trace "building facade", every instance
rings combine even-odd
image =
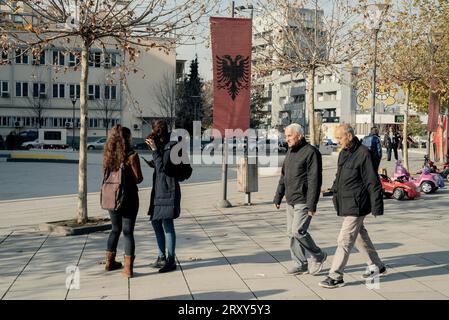
[[[77,39],[72,38],[69,47],[66,41],[45,49],[39,57],[35,57],[24,47],[18,47],[14,51],[2,52],[0,70],[0,134],[4,136],[13,131],[17,132],[41,128],[67,128],[68,142],[72,140],[73,131],[75,141],[79,141],[79,123],[80,71]],[[134,138],[144,138],[151,130],[151,119],[165,117],[156,98],[158,84],[167,76],[177,77],[175,49],[167,51],[156,48],[149,50],[142,49],[137,61],[130,62],[127,55],[111,40],[106,40],[106,48],[99,45],[92,46],[89,61],[89,73],[87,93],[88,97],[88,139],[91,140],[106,136],[107,129],[118,123],[130,128]],[[9,11],[3,4],[0,8],[3,19],[8,19],[17,23],[17,28],[23,27],[23,21]],[[164,41],[162,38],[154,41]],[[25,31],[22,36],[27,37]]]

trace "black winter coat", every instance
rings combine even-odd
[[[288,150],[283,164],[281,176],[273,202],[279,205],[285,195],[288,205],[301,204],[307,204],[309,210],[315,212],[321,191],[322,179],[322,160],[321,155],[318,149],[312,146],[303,139],[302,139],[299,145]]]
[[[382,215],[384,210],[383,201],[383,195],[381,183],[378,174],[374,171],[369,150],[364,146],[360,142],[355,136],[351,147],[347,149],[343,149],[340,153],[338,161],[338,168],[336,178],[332,187],[332,191],[334,192],[333,199],[334,206],[339,216],[365,216],[372,212],[375,215]]]
[[[151,193],[150,207],[148,214],[151,218],[151,220],[174,219],[178,218],[180,215],[181,203],[181,192],[179,183],[174,177],[170,176],[170,150],[177,142],[169,142],[164,147],[153,152],[154,169],[153,178],[153,185]]]

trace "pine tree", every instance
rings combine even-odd
[[[199,75],[198,67],[199,63],[197,57],[190,63],[190,72],[179,90],[181,90],[176,119],[176,127],[186,129],[191,135],[193,132],[193,121],[202,121],[204,114],[204,99],[202,89],[203,91],[203,82]]]

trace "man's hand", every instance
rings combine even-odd
[[[308,211],[308,215],[310,216],[314,216],[318,215],[318,212]]]
[[[280,209],[280,205],[279,204],[275,204],[275,207],[278,211]]]

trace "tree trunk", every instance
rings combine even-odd
[[[411,84],[409,83],[406,88],[405,107],[404,121],[403,128],[403,137],[402,141],[403,145],[403,164],[406,169],[409,170],[408,151],[408,138],[407,140],[408,134],[408,124],[409,108],[410,98]]]
[[[79,171],[78,194],[78,223],[83,224],[87,223],[88,218],[87,197],[87,124],[88,117],[87,94],[88,68],[88,57],[90,46],[86,41],[83,46],[81,56],[81,69],[80,92],[80,134],[79,157]]]
[[[308,124],[308,132],[310,137],[309,139],[309,143],[315,146],[317,145],[316,137],[315,132],[315,126],[314,103],[314,94],[315,66],[307,71],[306,90],[306,105]]]
[[[439,129],[439,161],[443,166],[444,162],[445,155],[444,152],[444,144],[443,146],[444,141],[443,134],[444,133],[443,126],[444,119],[442,115],[441,117],[438,117],[442,120],[440,120]]]

